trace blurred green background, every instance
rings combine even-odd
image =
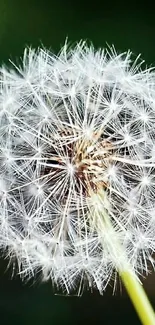
[[[56,53],[64,43],[67,36],[70,42],[78,41],[82,38],[93,42],[96,47],[114,44],[118,51],[123,51],[130,48],[135,54],[142,53],[142,57],[146,60],[147,65],[155,65],[155,11],[148,1],[139,5],[134,1],[127,2],[96,0],[94,2],[83,0],[78,2],[66,0],[48,1],[44,0],[0,0],[0,61],[6,63],[10,58],[13,59],[22,55],[25,46],[31,46],[35,47],[43,45],[52,48]],[[122,295],[119,284],[117,292],[113,295],[110,287],[102,297],[97,292],[91,293],[86,291],[81,298],[73,297],[55,296],[50,283],[46,284],[42,284],[36,283],[33,287],[30,283],[26,284],[22,284],[18,278],[11,279],[11,272],[5,272],[6,263],[1,259],[0,268],[0,320],[2,325],[16,324],[23,325],[40,324],[48,325],[75,324],[73,325],[86,324],[127,324],[140,324],[129,300],[125,294]],[[144,281],[144,285],[153,304],[155,307],[155,276],[150,276]]]

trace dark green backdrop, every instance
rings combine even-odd
[[[85,0],[76,2],[67,0],[48,1],[46,0],[0,0],[0,62],[6,62],[9,58],[14,59],[22,55],[25,45],[36,47],[42,44],[57,51],[64,42],[66,37],[72,42],[82,39],[80,38],[91,40],[96,47],[108,44],[114,44],[119,51],[123,51],[129,48],[136,54],[142,53],[142,56],[148,65],[155,65],[155,8],[150,5],[147,1],[138,5],[135,1],[125,2],[102,0],[87,1]],[[2,259],[0,266],[0,320],[2,325],[16,324],[23,325],[40,324],[45,325],[78,324],[127,324],[140,324],[130,302],[126,296],[121,294],[120,290],[113,296],[111,288],[101,297],[97,292],[91,293],[85,292],[82,298],[57,296],[53,295],[51,284],[46,284],[31,286],[30,283],[23,285],[18,278],[11,279],[11,272],[4,272],[6,266]],[[155,307],[155,279],[153,275],[143,282]]]

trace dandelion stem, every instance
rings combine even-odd
[[[143,325],[155,325],[155,314],[153,309],[145,292],[142,285],[133,273],[127,270],[122,272],[120,270],[119,274],[123,283],[132,302]]]
[[[95,216],[96,224],[96,228],[102,239],[102,234],[104,231],[104,236],[106,239],[107,245],[109,250],[113,255],[115,259],[116,267],[118,273],[134,306],[141,321],[143,325],[155,325],[155,314],[147,296],[140,281],[139,281],[131,267],[125,252],[124,251],[113,225],[108,214],[105,210],[103,202],[105,201],[105,191],[102,189],[100,189],[97,194],[92,196],[94,203],[96,203]],[[119,255],[119,261],[117,264],[118,257]],[[106,234],[106,230],[108,230],[108,234]],[[111,238],[109,238],[109,233],[110,235]]]

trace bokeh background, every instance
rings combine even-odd
[[[148,1],[142,2],[139,4],[135,1],[125,2],[117,1],[81,0],[77,1],[65,0],[0,0],[0,63],[7,63],[9,59],[14,60],[22,55],[25,46],[37,47],[43,45],[57,52],[64,43],[66,36],[71,43],[82,39],[86,39],[93,42],[96,48],[99,47],[114,44],[118,52],[131,49],[136,55],[140,53],[145,60],[147,65],[155,66],[155,8]],[[117,290],[113,294],[113,287],[109,287],[106,293],[102,297],[96,292],[92,293],[85,291],[82,297],[67,297],[60,295],[54,295],[51,283],[41,284],[37,281],[35,285],[30,284],[32,283],[23,284],[17,276],[12,279],[10,270],[6,270],[6,262],[1,258],[0,265],[0,321],[2,325],[12,325],[16,324],[23,325],[48,325],[75,324],[73,325],[90,324],[103,324],[107,325],[114,324],[140,324],[135,312],[127,296],[118,281],[117,286]],[[144,280],[144,286],[149,296],[154,307],[155,307],[155,276],[152,274]]]

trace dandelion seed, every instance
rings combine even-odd
[[[65,45],[58,56],[41,49],[37,51],[25,49],[22,67],[14,66],[14,70],[9,70],[4,67],[1,68],[0,83],[0,234],[0,246],[10,259],[16,257],[18,264],[18,272],[23,279],[34,277],[40,269],[43,281],[51,279],[53,283],[69,293],[76,288],[80,291],[81,283],[87,283],[90,288],[95,287],[102,293],[110,281],[115,270],[120,274],[126,286],[128,281],[137,288],[137,279],[131,280],[132,276],[150,272],[148,264],[154,265],[153,254],[155,250],[155,219],[153,213],[155,206],[155,180],[154,176],[155,164],[154,146],[155,132],[155,72],[150,69],[142,70],[137,58],[132,64],[132,52],[117,54],[114,48],[96,51],[82,42],[74,48],[70,48]]]

